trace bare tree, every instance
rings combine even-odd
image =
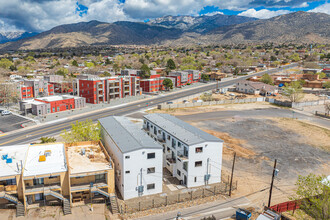
[[[329,115],[330,111],[330,102],[326,102],[324,105],[325,110],[328,115]]]

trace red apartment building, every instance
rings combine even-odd
[[[20,86],[20,97],[22,100],[25,99],[41,97],[46,96],[50,96],[54,95],[54,86],[51,84],[43,80],[37,79],[33,79],[35,80],[27,80],[23,81],[23,85]]]
[[[114,99],[123,98],[127,96],[135,96],[140,95],[140,82],[139,77],[131,76],[123,76],[107,77],[101,78],[93,76],[87,76],[87,78],[78,80],[78,84],[77,88],[79,96],[86,98],[86,102],[94,104],[105,103],[110,103],[110,100]]]
[[[29,113],[31,113],[38,116],[41,115],[45,115],[51,113],[59,112],[73,109],[85,107],[86,105],[86,99],[82,97],[78,97],[72,96],[65,95],[61,96],[51,96],[33,99],[28,100],[24,100],[20,102],[20,107],[21,111]]]

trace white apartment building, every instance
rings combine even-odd
[[[144,116],[144,122],[143,127],[149,135],[159,142],[163,147],[163,166],[167,168],[181,183],[187,187],[194,187],[221,182],[221,175],[222,155],[223,141],[199,129],[188,124],[173,116],[166,114],[150,114]]]
[[[115,173],[115,179],[116,185],[124,200],[146,195],[156,194],[162,192],[162,167],[163,159],[162,146],[160,145],[147,135],[142,129],[126,118],[122,117],[110,116],[112,117],[103,118],[99,120],[101,127],[101,135],[103,144],[113,160],[116,172]]]

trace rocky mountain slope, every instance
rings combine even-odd
[[[202,16],[197,18],[189,16],[173,17],[168,16],[148,23],[122,21],[113,23],[106,23],[97,21],[83,22],[74,24],[62,25],[32,37],[0,45],[1,50],[31,49],[65,47],[74,47],[90,45],[104,45],[108,44],[113,45],[130,45],[134,44],[145,45],[158,44],[171,45],[204,44],[233,43],[247,43],[251,42],[259,43],[264,42],[287,43],[291,42],[296,43],[330,43],[330,15],[321,13],[296,12],[262,20],[248,19],[237,16],[232,18],[229,16]],[[232,22],[243,22],[244,18],[246,22],[232,25],[229,24]],[[197,19],[204,19],[202,22]]]
[[[219,27],[243,23],[258,20],[255,18],[246,17],[242,16],[230,15],[217,14],[212,16],[195,16],[197,17],[191,16],[167,16],[155,19],[148,22],[148,24],[161,26],[171,28],[175,28],[191,32],[205,33]]]
[[[10,31],[6,32],[0,31],[0,44],[12,41],[14,41],[25,38],[37,35],[39,33],[31,32],[26,32]]]

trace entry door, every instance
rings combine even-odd
[[[185,174],[184,176],[184,180],[183,184],[186,185],[187,185],[187,178]]]
[[[39,194],[35,194],[35,201],[38,201],[43,200],[43,194],[41,193]]]

